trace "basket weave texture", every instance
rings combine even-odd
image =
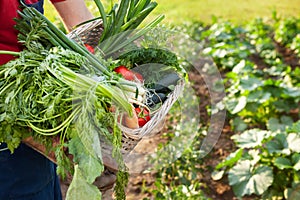
[[[143,127],[135,129],[131,129],[126,127],[119,124],[119,128],[121,129],[122,133],[122,147],[121,151],[124,156],[130,153],[143,137],[149,136],[158,133],[161,129],[164,124],[164,119],[174,103],[176,102],[184,87],[184,81],[179,81],[172,92],[168,95],[167,100],[163,103],[161,107],[152,114],[151,113],[151,118]],[[88,44],[94,48],[98,46],[100,37],[104,29],[103,28],[101,20],[95,20],[88,23],[83,24],[72,31],[67,36],[72,39],[78,43],[84,44]],[[100,140],[102,142],[101,146],[102,150],[102,154],[111,154],[112,147],[105,142]]]

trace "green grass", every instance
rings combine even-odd
[[[187,21],[201,21],[207,23],[212,23],[212,16],[225,20],[229,20],[235,23],[240,24],[250,20],[259,17],[272,18],[272,12],[276,10],[279,16],[285,17],[288,16],[293,16],[300,17],[300,0],[171,0],[173,1],[165,0],[157,0],[159,5],[154,13],[156,14],[161,13],[165,13],[166,17],[166,21],[172,23],[181,23]]]
[[[278,12],[278,16],[284,17],[291,16],[300,17],[300,0],[171,0],[156,0],[159,5],[154,11],[152,15],[153,16],[160,14],[165,14],[166,17],[164,23],[178,24],[189,21],[201,21],[208,24],[212,22],[213,15],[221,20],[229,20],[235,23],[241,24],[258,17],[271,18],[274,11]],[[57,14],[52,6],[46,1],[46,9],[45,15],[51,20],[57,20]],[[86,0],[86,1],[91,9],[94,4],[92,0]],[[103,0],[103,2],[107,4],[111,0]]]

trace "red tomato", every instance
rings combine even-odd
[[[142,127],[143,126],[151,119],[149,111],[145,108],[142,108],[139,107],[135,108],[135,111],[138,117],[138,121],[139,127]]]
[[[141,82],[143,82],[143,77],[140,73],[136,72],[134,72],[135,78]]]
[[[94,54],[95,52],[93,47],[87,44],[84,44],[87,49],[90,53]]]
[[[141,82],[143,82],[143,79],[142,75],[136,72],[134,72],[128,69],[126,66],[122,65],[117,67],[113,70],[117,73],[122,75],[125,79],[130,81],[139,80]]]

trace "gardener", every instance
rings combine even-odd
[[[4,143],[0,143],[0,200],[16,199],[29,200],[51,200],[62,199],[59,180],[56,173],[55,164],[39,153],[24,144],[21,144],[12,155]],[[0,50],[21,51],[22,47],[17,41],[17,36],[18,32],[14,28],[15,23],[13,19],[17,17],[17,10],[20,9],[20,0],[0,0],[0,19],[1,23],[0,30]],[[83,21],[93,18],[92,14],[90,13],[85,5],[84,0],[50,0],[53,4],[63,20],[65,26],[69,31],[75,25]],[[36,8],[41,12],[43,12],[43,0],[21,0],[28,5]],[[14,58],[12,56],[0,54],[0,66]],[[105,183],[111,185],[111,181],[105,182],[107,178],[103,175],[101,187],[106,187]]]

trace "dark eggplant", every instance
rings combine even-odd
[[[154,89],[156,93],[166,93],[164,94],[171,92],[171,89],[168,87],[173,85],[175,86],[180,79],[179,75],[178,74],[173,72],[165,75],[159,80],[155,83]]]
[[[153,103],[157,104],[158,103],[162,103],[167,99],[167,95],[163,93],[154,93],[152,97],[152,99]]]
[[[149,107],[153,107],[157,104],[161,103],[165,103],[163,102],[167,99],[167,95],[164,93],[159,93],[151,92],[149,96],[149,100],[148,100],[147,104]]]

